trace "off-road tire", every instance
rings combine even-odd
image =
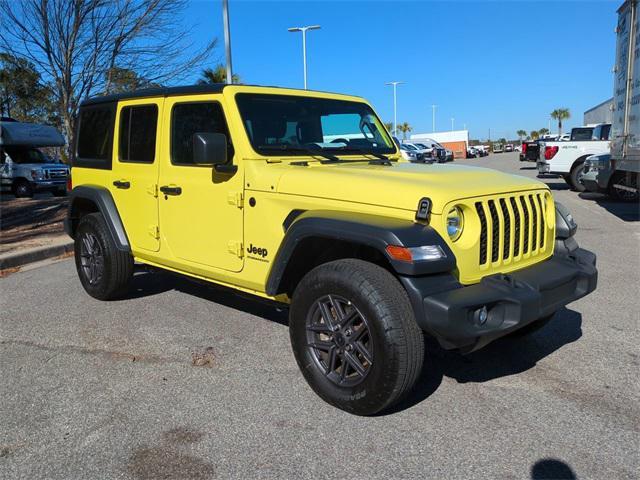
[[[609,182],[608,195],[615,200],[622,202],[629,203],[638,202],[639,196],[637,192],[635,194],[631,192],[622,191],[614,187],[615,184],[620,184],[638,188],[638,185],[632,181],[629,185],[626,174],[623,171],[622,173],[618,172],[613,175],[612,176]]]
[[[109,300],[117,298],[125,292],[133,274],[134,262],[130,254],[117,249],[101,213],[93,213],[83,216],[80,220],[75,235],[74,247],[76,268],[83,287],[90,296],[100,300]],[[86,242],[102,256],[101,264],[101,274],[92,279],[87,267],[83,265],[83,257],[87,260],[87,243],[82,242]],[[97,254],[93,257],[97,258]]]
[[[549,323],[552,319],[555,316],[556,312],[541,318],[511,333],[510,336],[514,338],[519,338],[527,336],[539,330]]]
[[[29,198],[33,197],[34,191],[32,186],[27,180],[19,179],[14,182],[12,189],[14,196],[18,198]]]
[[[568,183],[572,190],[579,192],[584,192],[586,189],[586,187],[580,183],[579,178],[580,174],[584,168],[584,161],[580,162],[573,166],[569,175]]]
[[[407,294],[394,276],[382,267],[358,259],[343,259],[320,265],[308,273],[299,283],[293,295],[290,310],[290,337],[295,358],[305,378],[313,390],[326,402],[338,408],[357,415],[372,415],[380,412],[401,400],[413,387],[420,373],[424,357],[424,337],[416,322]],[[308,324],[311,313],[317,311],[320,300],[331,295],[350,301],[348,308],[357,309],[366,321],[369,333],[372,362],[368,364],[368,371],[359,384],[346,386],[337,383],[317,360],[316,351],[308,344]]]

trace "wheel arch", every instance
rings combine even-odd
[[[581,163],[585,163],[583,162],[589,157],[593,155],[595,155],[595,153],[587,153],[589,154],[585,154],[577,158],[572,164],[569,171],[570,172],[578,165]]]
[[[70,199],[67,217],[65,220],[65,230],[73,239],[80,220],[85,214],[98,212],[101,213],[107,225],[110,234],[118,250],[126,252],[130,252],[131,250],[127,235],[123,224],[112,196],[108,189],[98,185],[83,185],[74,188],[69,194]]]
[[[273,295],[285,293],[290,294],[303,276],[317,266],[330,261],[345,258],[357,258],[369,261],[383,267],[396,275],[421,275],[455,270],[456,263],[454,255],[444,240],[432,227],[411,221],[374,215],[332,211],[307,211],[296,214],[295,220],[290,221],[291,213],[283,225],[286,233],[276,255],[267,279],[266,294]],[[386,249],[388,245],[411,247],[426,245],[439,245],[445,254],[444,258],[430,262],[408,263],[395,260],[387,254]]]

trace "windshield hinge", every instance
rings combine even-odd
[[[243,192],[229,192],[228,195],[228,202],[229,204],[237,206],[239,208],[243,208]]]
[[[229,242],[228,243],[228,251],[239,258],[243,258],[243,243],[240,241],[231,241]]]

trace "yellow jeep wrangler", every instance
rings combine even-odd
[[[460,166],[403,162],[393,141],[370,105],[361,98],[330,93],[238,85],[212,85],[155,89],[89,99],[81,105],[72,174],[73,186],[66,229],[75,242],[75,261],[80,281],[89,295],[106,301],[125,292],[137,262],[159,267],[289,305],[290,336],[294,354],[307,382],[327,403],[360,415],[375,414],[395,403],[411,390],[421,371],[424,355],[423,331],[436,338],[443,347],[469,353],[508,333],[535,329],[566,304],[596,289],[595,255],[578,247],[573,238],[577,225],[540,182],[487,169]]]

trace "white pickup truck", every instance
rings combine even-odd
[[[597,124],[572,129],[570,141],[563,141],[541,142],[537,165],[539,173],[545,173],[560,174],[573,190],[584,191],[585,187],[579,181],[585,159],[591,155],[609,153],[610,149],[609,135],[611,124]]]

